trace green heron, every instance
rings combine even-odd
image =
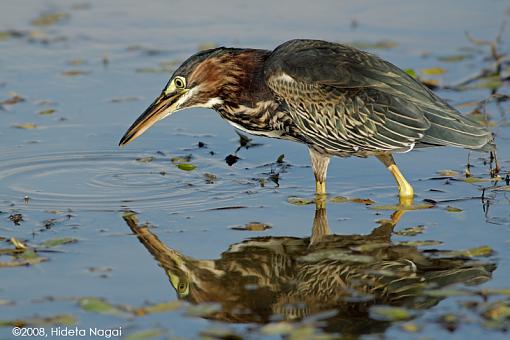
[[[292,40],[282,44],[272,51],[258,49],[216,48],[197,53],[185,61],[174,73],[162,92],[149,107],[133,124],[120,141],[119,145],[127,144],[140,135],[156,122],[179,110],[192,107],[212,108],[237,129],[253,134],[301,142],[308,146],[316,182],[316,194],[326,194],[326,177],[330,156],[375,156],[388,168],[398,183],[400,198],[413,198],[413,189],[395,164],[392,153],[410,151],[417,147],[452,146],[475,150],[493,152],[495,148],[492,134],[477,122],[463,116],[421,83],[396,66],[374,55],[345,45],[317,40]]]

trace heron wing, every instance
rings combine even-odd
[[[314,40],[292,40],[276,48],[266,62],[265,73],[267,82],[272,91],[288,105],[290,113],[303,134],[313,143],[332,150],[354,152],[407,151],[415,145],[450,145],[476,149],[480,148],[491,141],[491,134],[477,123],[461,115],[419,82],[394,65],[366,52],[344,45]]]

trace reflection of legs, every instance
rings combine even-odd
[[[312,149],[309,149],[311,160],[313,170],[316,182],[316,195],[326,195],[326,183],[327,169],[329,164],[330,158],[329,156],[318,152]]]
[[[326,203],[326,199],[325,195],[317,195],[315,213],[310,241],[310,246],[315,245],[323,240],[327,236],[331,234],[327,218]],[[389,220],[380,220],[380,226],[374,229],[371,233],[372,236],[383,237],[390,239],[394,228],[406,211],[406,205],[404,204],[401,209],[395,210],[392,214]],[[401,206],[402,204],[402,198],[401,200]]]
[[[380,224],[380,226],[374,229],[371,233],[372,236],[385,237],[389,238],[390,240],[394,228],[406,211],[402,209],[403,210],[397,210],[393,212],[390,218],[390,220],[385,219],[378,221]]]
[[[392,213],[391,218],[391,223],[395,226],[400,220],[406,212],[406,210],[404,209],[400,210],[397,210]]]
[[[393,158],[391,154],[381,154],[376,156],[388,169],[394,177],[398,185],[399,189],[399,197],[407,199],[414,197],[414,192],[412,187],[406,180],[400,171],[395,163]]]
[[[331,234],[327,218],[326,205],[326,200],[325,195],[317,195],[315,215],[314,218],[312,230],[312,234],[310,240],[310,245],[314,245],[326,236]]]

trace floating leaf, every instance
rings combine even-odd
[[[175,165],[180,169],[186,171],[192,171],[196,169],[196,165],[195,165],[188,163],[182,163]]]
[[[291,332],[294,328],[293,324],[290,323],[285,321],[280,322],[267,324],[260,329],[261,333],[265,335],[285,335]]]
[[[40,115],[51,115],[55,112],[57,111],[54,109],[48,109],[46,110],[42,110],[37,113]]]
[[[282,154],[277,158],[276,163],[280,163],[278,164],[284,163],[284,154]]]
[[[399,243],[400,245],[411,246],[416,246],[414,247],[423,246],[432,246],[439,245],[443,244],[443,242],[435,240],[423,240],[421,241],[403,241]]]
[[[142,157],[136,158],[136,161],[143,163],[148,163],[153,161],[154,159],[154,157],[152,156],[144,156],[146,157]]]
[[[204,173],[204,178],[206,183],[208,184],[212,184],[217,180],[217,176],[213,174],[209,173]]]
[[[421,327],[418,325],[414,323],[410,322],[406,322],[400,326],[402,330],[407,331],[405,332],[415,333],[421,330]]]
[[[335,203],[342,203],[349,202],[350,200],[349,198],[342,196],[336,196],[332,198],[331,197],[330,202]]]
[[[311,204],[315,202],[315,200],[311,199],[302,198],[298,197],[289,197],[288,199],[288,203],[295,205],[306,205]]]
[[[451,212],[462,212],[463,210],[459,208],[451,206],[447,206],[445,209],[446,211]]]
[[[406,228],[402,230],[395,232],[396,235],[403,236],[414,236],[423,233],[425,229],[425,226],[421,225],[418,226]]]
[[[510,296],[510,289],[501,289],[487,288],[489,289],[484,289],[480,292],[481,294],[486,296],[489,295],[501,295]]]
[[[110,102],[115,103],[128,102],[137,101],[142,99],[142,97],[136,96],[128,96],[124,97],[115,97],[110,99]]]
[[[5,320],[0,320],[0,326],[9,327],[19,327],[36,326],[59,325],[72,325],[77,322],[76,318],[72,315],[68,314],[60,314],[55,316],[45,317],[36,317],[27,319]]]
[[[439,88],[440,84],[438,80],[434,79],[420,79],[421,83],[428,87],[430,89],[434,90],[438,88]]]
[[[76,59],[72,59],[68,61],[68,64],[71,65],[81,65],[85,63],[85,60],[80,58],[74,58]]]
[[[8,39],[13,38],[17,39],[27,37],[32,32],[28,32],[24,30],[9,29],[11,30],[4,31],[0,31],[0,41]],[[5,85],[5,82],[2,84]]]
[[[354,198],[350,200],[350,201],[354,203],[358,203],[363,204],[370,205],[375,203],[376,202],[370,199]]]
[[[510,318],[510,301],[497,301],[488,305],[484,311],[482,312],[482,316],[487,319],[492,320],[500,320],[506,318]]]
[[[0,262],[0,268],[5,267],[16,267],[33,265],[38,264],[48,259],[38,256],[33,250],[27,249],[21,252],[17,252],[11,251],[12,255],[14,255],[14,259],[12,261],[4,262]]]
[[[499,181],[503,179],[499,176],[497,176],[493,178],[486,178],[468,177],[463,180],[467,183],[482,183],[486,182]]]
[[[141,316],[149,314],[159,313],[163,313],[171,311],[173,311],[179,308],[182,304],[179,300],[173,300],[175,301],[171,301],[152,305],[144,307],[139,308],[134,310],[134,314],[138,316]]]
[[[452,55],[441,56],[437,57],[437,60],[444,62],[457,62],[462,61],[467,58],[472,56],[464,54],[454,54]]]
[[[10,98],[0,101],[0,105],[12,105],[25,101],[25,98],[24,98],[16,93],[15,92],[11,92],[10,94],[9,92]]]
[[[503,186],[502,186],[490,188],[490,190],[495,191],[510,191],[510,185],[505,185]]]
[[[437,174],[444,177],[456,177],[460,175],[460,173],[456,171],[452,170],[446,170],[448,169],[444,170],[437,171]]]
[[[39,26],[47,26],[54,25],[64,20],[69,18],[71,16],[67,13],[63,12],[56,12],[54,13],[44,13],[39,16],[31,21],[32,25]]]
[[[412,312],[404,308],[379,305],[377,306],[372,306],[370,309],[370,317],[373,319],[383,321],[402,321],[411,319],[415,316]]]
[[[41,245],[42,247],[49,248],[56,247],[62,245],[74,243],[78,242],[79,241],[75,238],[69,237],[64,237],[62,238],[57,238],[44,241]]]
[[[338,339],[338,337],[336,336],[321,333],[318,328],[310,325],[302,325],[295,329],[288,335],[288,339],[304,339],[329,340]]]
[[[255,231],[263,231],[271,228],[272,227],[268,225],[263,223],[257,222],[250,222],[243,226],[235,227],[234,227],[230,229],[236,230]]]
[[[414,210],[429,209],[435,207],[435,204],[430,203],[428,202],[424,202],[424,203],[409,205],[411,206],[403,205],[405,206],[397,205],[390,205],[372,206],[368,207],[373,210],[392,211],[401,210],[405,211],[410,210]]]
[[[2,299],[0,299],[0,306],[13,305],[15,304],[15,302],[10,300]]]
[[[406,73],[416,79],[418,78],[417,74],[416,73],[413,69],[409,68],[405,70]]]
[[[459,257],[463,256],[464,257],[486,257],[491,256],[494,252],[494,251],[490,246],[484,245],[485,246],[481,246],[472,248],[466,250],[454,251],[448,253],[449,256],[455,257],[459,256]]]
[[[208,304],[192,305],[187,309],[186,314],[190,316],[201,317],[206,317],[221,310],[221,306],[218,304],[214,304],[210,303]]]
[[[495,90],[501,87],[503,83],[501,79],[498,75],[493,75],[495,76],[490,76],[483,78],[475,84],[477,88]]]
[[[114,306],[102,299],[93,297],[89,298],[83,298],[79,300],[79,305],[84,311],[102,314],[115,315],[121,315],[125,314],[125,312]]]
[[[447,71],[443,68],[439,67],[435,67],[431,68],[426,68],[421,70],[421,73],[425,75],[441,75],[445,73]]]
[[[65,76],[72,77],[85,75],[90,73],[89,71],[79,70],[67,70],[69,71],[64,71],[62,74]]]
[[[16,124],[12,126],[12,127],[20,129],[36,129],[38,126],[34,123],[24,123],[20,124]]]
[[[24,251],[17,255],[18,258],[24,260],[32,261],[35,260],[36,262],[37,263],[42,262],[38,260],[40,259],[39,255],[32,250],[30,249],[25,249]]]
[[[354,198],[349,198],[342,196],[336,196],[332,198],[331,197],[330,202],[335,203],[343,203],[347,202],[358,203],[363,204],[370,205],[375,203],[376,202],[370,199]]]
[[[201,337],[201,338],[208,339],[221,339],[238,340],[242,340],[243,338],[234,331],[226,328],[211,328],[204,330],[199,333]]]

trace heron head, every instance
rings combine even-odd
[[[255,50],[238,49],[221,47],[196,53],[185,61],[172,75],[161,93],[130,127],[120,141],[119,145],[125,145],[139,136],[155,123],[177,111],[194,107],[216,108],[232,98],[240,97],[239,95],[249,83],[255,66],[263,63]]]

